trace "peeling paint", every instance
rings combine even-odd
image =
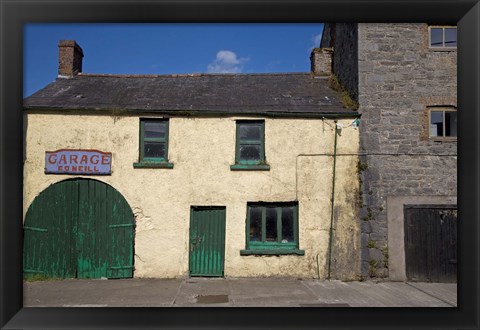
[[[144,215],[142,210],[138,207],[132,207],[133,214],[136,221],[136,232],[140,232],[144,230],[151,230],[155,228],[155,226],[153,222],[152,221],[151,217],[147,216]]]

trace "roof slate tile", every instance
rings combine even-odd
[[[202,113],[211,112],[229,114],[264,112],[279,113],[318,113],[352,113],[352,110],[344,108],[340,102],[338,93],[328,87],[328,77],[317,77],[307,73],[284,73],[280,74],[202,74],[180,75],[111,75],[81,74],[69,79],[60,78],[24,100],[24,109],[67,110],[90,110],[113,109],[142,112],[174,112],[191,111]]]

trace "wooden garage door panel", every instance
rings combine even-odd
[[[133,244],[125,244],[125,242],[133,242],[134,238],[134,228],[133,215],[131,210],[123,196],[112,190],[106,190],[107,201],[113,205],[107,208],[107,218],[108,226],[107,231],[110,242],[110,249],[108,255],[108,261],[107,278],[127,278],[133,276]]]
[[[75,277],[76,271],[75,248],[73,234],[74,223],[76,222],[76,216],[75,203],[71,202],[77,199],[78,194],[74,186],[66,182],[60,182],[47,189],[38,196],[31,205],[27,213],[24,228],[24,271],[26,276],[38,274],[47,277],[67,278],[71,277]]]
[[[433,206],[425,206],[421,207],[405,207],[405,245],[406,267],[407,279],[413,281],[442,282],[456,282],[457,246],[457,212],[456,208],[441,206],[437,207]]]
[[[106,255],[108,244],[104,241],[108,239],[106,230],[105,215],[105,185],[99,185],[94,181],[82,180],[78,181],[79,197],[78,205],[79,209],[77,239],[77,278],[95,278],[106,277],[107,260]]]

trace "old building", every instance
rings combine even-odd
[[[57,80],[24,100],[26,124],[24,175],[24,272],[26,276],[94,278],[217,276],[285,276],[289,277],[355,279],[360,275],[360,224],[358,212],[358,173],[359,131],[357,127],[358,112],[342,104],[340,93],[329,87],[329,65],[320,58],[324,53],[312,54],[314,72],[283,74],[104,75],[82,73],[83,50],[73,41],[60,41],[59,70]]]
[[[321,43],[322,54],[334,54],[330,57],[333,73],[343,89],[358,103],[361,116],[360,133],[360,147],[361,161],[359,165],[361,192],[362,270],[363,276],[388,277],[393,280],[456,281],[457,159],[457,103],[456,26],[417,24],[353,24],[326,24]]]

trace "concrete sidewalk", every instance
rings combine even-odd
[[[257,278],[191,278],[189,279],[137,279],[115,280],[72,280],[24,282],[24,307],[31,307],[457,307],[457,283],[435,283],[375,282],[369,281],[357,282]]]

